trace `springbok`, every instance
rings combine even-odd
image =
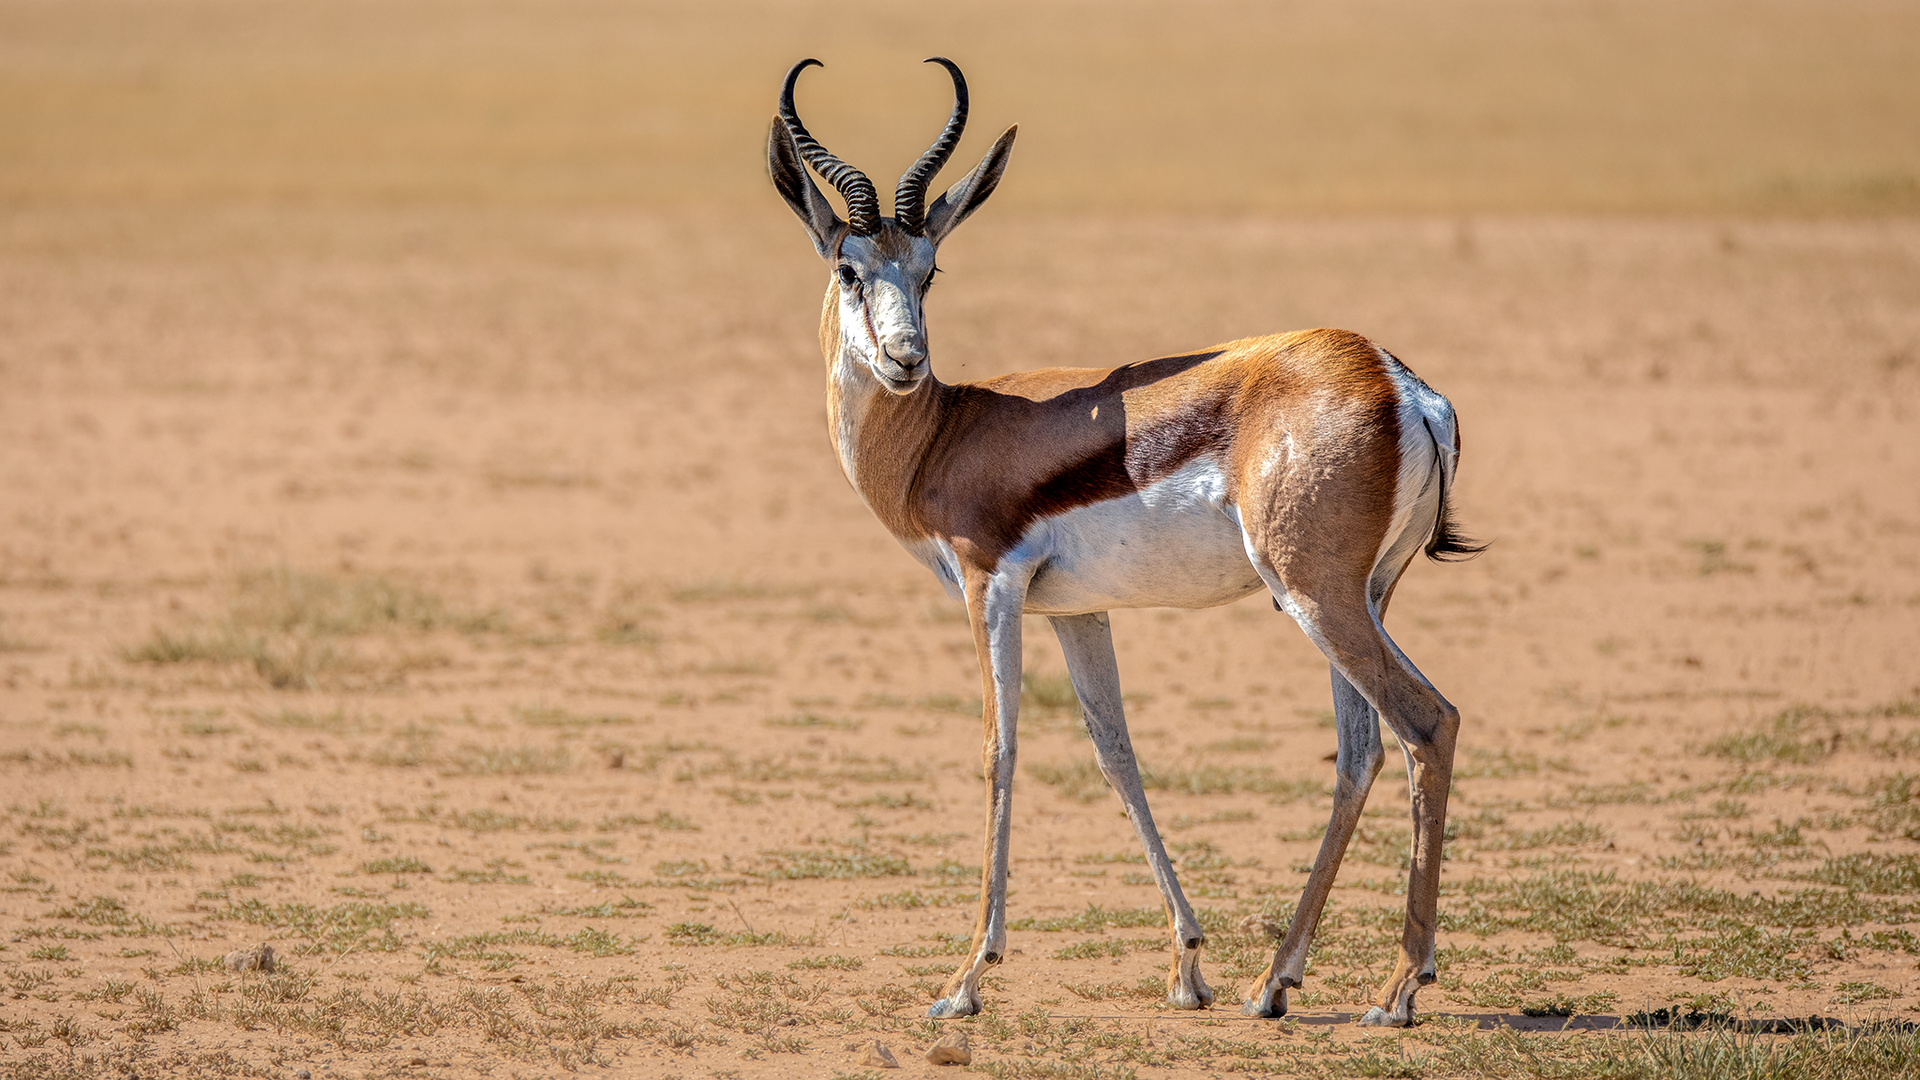
[[[984,769],[989,799],[980,899],[970,952],[927,1013],[935,1018],[976,1014],[982,973],[1006,954],[1006,896],[1024,612],[1048,615],[1062,648],[1100,767],[1132,822],[1168,912],[1173,954],[1167,1001],[1178,1009],[1208,1008],[1215,998],[1198,969],[1204,937],[1153,822],[1128,734],[1107,612],[1117,607],[1216,607],[1265,588],[1330,661],[1338,740],[1331,819],[1290,927],[1241,1010],[1251,1016],[1284,1016],[1287,988],[1301,986],[1311,937],[1384,754],[1378,722],[1390,724],[1406,755],[1414,833],[1406,915],[1397,964],[1361,1024],[1402,1026],[1413,1022],[1415,992],[1432,980],[1442,838],[1459,714],[1388,637],[1381,621],[1400,576],[1420,549],[1436,561],[1477,554],[1452,523],[1448,495],[1460,446],[1452,406],[1388,352],[1353,333],[1322,329],[1249,339],[1108,369],[1049,369],[949,386],[931,375],[924,309],[939,244],[993,192],[1005,171],[1017,128],[1009,127],[968,174],[928,205],[925,189],[958,144],[968,112],[967,84],[955,63],[933,57],[951,76],[957,101],[942,133],[896,184],[893,218],[882,218],[873,182],[815,141],[799,119],[792,94],[808,58],[786,73],[768,143],[770,176],[830,269],[819,334],[828,372],[828,429],[846,477],[881,523],[966,606],[983,674]],[[808,165],[844,197],[844,222],[808,175]]]

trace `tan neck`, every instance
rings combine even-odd
[[[943,406],[952,390],[930,375],[912,392],[903,396],[889,393],[857,357],[843,352],[838,315],[837,289],[829,289],[821,325],[821,341],[828,377],[828,432],[850,483],[884,525],[900,537],[917,537],[922,532],[911,509],[915,483],[942,427]]]

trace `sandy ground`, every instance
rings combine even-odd
[[[1920,885],[1920,670],[1912,658],[1920,597],[1920,223],[1908,215],[1771,218],[1694,211],[1631,216],[1465,209],[1344,212],[991,205],[950,242],[931,308],[935,372],[950,381],[1045,365],[1106,365],[1283,328],[1346,326],[1384,343],[1456,403],[1464,430],[1458,511],[1491,551],[1464,566],[1416,565],[1397,593],[1389,628],[1465,716],[1437,983],[1419,996],[1428,1025],[1371,1041],[1346,1023],[1386,974],[1403,896],[1404,772],[1391,762],[1343,872],[1295,1018],[1279,1024],[1161,1010],[1164,934],[1127,825],[1096,775],[1044,620],[1029,620],[1009,962],[989,979],[989,1014],[942,1028],[917,1021],[972,922],[982,820],[976,668],[963,614],[865,513],[829,451],[814,326],[825,275],[772,192],[703,207],[478,199],[72,196],[51,167],[13,169],[0,247],[0,1040],[17,1074],[382,1075],[828,1075],[861,1071],[860,1046],[879,1037],[922,1073],[918,1050],[957,1025],[995,1076],[1171,1075],[1193,1069],[1363,1070],[1369,1055],[1421,1055],[1481,1026],[1604,1029],[1663,1005],[1774,1017],[1913,1017],[1920,995],[1912,921]],[[1208,976],[1227,1005],[1264,962],[1262,918],[1285,920],[1326,819],[1333,744],[1325,662],[1259,597],[1213,611],[1115,614],[1135,745],[1161,785],[1149,793],[1210,930]],[[228,972],[221,956],[263,942],[278,951],[275,974]]]

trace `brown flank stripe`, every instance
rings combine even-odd
[[[1338,330],[1312,330],[1237,341],[1201,352],[1158,358],[1111,369],[1051,369],[950,386],[931,379],[903,398],[872,390],[854,480],[889,529],[906,540],[941,537],[981,569],[990,569],[1018,543],[1037,519],[1134,493],[1164,478],[1204,454],[1213,454],[1228,475],[1232,500],[1243,483],[1258,483],[1262,460],[1238,460],[1233,433],[1267,431],[1292,433],[1297,454],[1311,454],[1317,465],[1360,465],[1369,475],[1343,477],[1340,485],[1390,513],[1399,464],[1397,394],[1380,351],[1361,336]]]

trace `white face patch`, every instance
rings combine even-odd
[[[896,242],[905,244],[905,253],[890,259],[872,237],[849,236],[842,244],[834,270],[838,292],[841,357],[856,360],[885,389],[895,394],[910,392],[929,372],[924,296],[934,268],[934,247],[925,237],[897,236]]]

